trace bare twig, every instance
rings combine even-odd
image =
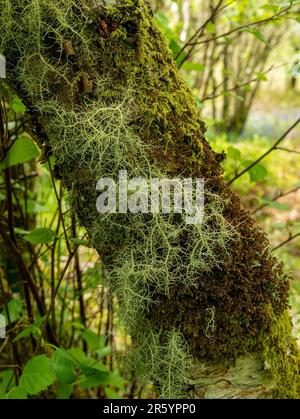
[[[254,26],[260,25],[267,22],[278,19],[280,17],[289,10],[290,10],[292,6],[292,2],[290,5],[278,12],[271,16],[267,18],[263,19],[253,22],[248,23],[232,29],[219,35],[200,41],[194,42],[190,42],[186,45],[191,46],[198,45],[217,40],[224,37],[228,36],[236,32],[244,30]]]
[[[273,146],[264,153],[256,160],[249,165],[243,170],[240,172],[232,179],[228,182],[228,185],[232,184],[232,183],[243,175],[250,170],[267,156],[278,147],[278,146],[294,128],[299,124],[300,120],[300,118],[298,118],[287,130],[274,144]]]
[[[296,238],[300,236],[300,232],[298,233],[297,233],[293,235],[290,234],[288,238],[282,242],[280,243],[276,246],[272,248],[272,251],[276,250],[280,248],[286,244],[290,242]]]
[[[50,174],[51,179],[53,187],[55,193],[56,199],[58,205],[58,209],[60,214],[60,217],[64,233],[67,247],[69,254],[71,254],[72,253],[66,228],[64,220],[61,202],[61,198],[60,198],[58,193],[53,175],[51,164],[49,158],[48,159],[48,163]]]
[[[215,7],[213,8],[211,13],[207,20],[200,26],[194,34],[185,44],[178,53],[175,58],[177,60],[188,46],[190,46],[190,48],[182,60],[178,65],[179,68],[183,65],[186,60],[190,57],[193,51],[196,44],[191,44],[193,40],[202,36],[207,25],[214,20],[219,11],[223,10],[227,5],[231,4],[234,0],[230,2],[222,8],[221,7],[223,0],[219,0],[219,1]]]
[[[300,151],[290,149],[283,147],[276,147],[276,150],[282,150],[287,152],[296,154],[300,155]]]
[[[232,92],[248,85],[259,80],[260,79],[257,75],[257,77],[251,79],[227,89],[219,92],[213,93],[210,94],[200,99],[201,102],[214,99],[222,95],[226,95],[228,93]],[[273,70],[277,69],[286,64],[282,64],[282,65],[276,67],[272,66],[262,74],[267,74]],[[224,81],[223,81],[216,86],[216,90],[223,85]]]
[[[298,186],[294,188],[285,192],[278,192],[280,193],[269,201],[274,202],[281,198],[289,195],[293,193],[298,191],[300,188],[300,186]],[[269,205],[267,204],[269,203],[265,203],[259,206],[250,213],[253,214],[254,214]]]
[[[23,280],[29,287],[35,301],[37,305],[40,315],[44,316],[46,311],[38,292],[37,286],[31,277],[30,273],[27,268],[24,262],[21,254],[18,248],[6,231],[6,227],[0,219],[0,233],[6,243],[10,249],[15,259]],[[52,343],[57,342],[53,334],[50,326],[47,321],[46,328],[49,340]]]

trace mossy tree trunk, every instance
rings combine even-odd
[[[9,82],[26,103],[35,121],[34,135],[47,152],[55,154],[56,170],[69,191],[70,200],[100,257],[105,268],[107,283],[120,302],[120,317],[132,337],[136,372],[143,379],[153,381],[161,397],[232,398],[297,397],[299,368],[298,353],[287,311],[289,282],[280,263],[270,254],[268,241],[241,206],[239,198],[224,183],[219,162],[223,157],[213,152],[204,137],[205,125],[199,118],[193,96],[179,74],[165,40],[156,25],[147,2],[142,0],[105,1],[91,0],[2,0],[0,12],[1,52],[7,57]],[[205,213],[203,223],[197,226],[186,225],[179,215],[120,214],[100,215],[96,209],[96,181],[103,176],[117,177],[120,170],[127,170],[129,177],[196,177],[205,179]]]

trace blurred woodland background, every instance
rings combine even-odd
[[[86,241],[85,232],[79,227],[62,185],[55,177],[55,161],[47,156],[46,150],[39,150],[31,136],[31,118],[22,102],[2,79],[0,86],[0,312],[7,319],[6,337],[0,340],[0,398],[36,397],[41,398],[126,398],[143,397],[143,387],[132,379],[129,372],[122,368],[122,359],[130,345],[130,338],[118,328],[117,302],[110,299],[102,282],[101,262]],[[291,286],[291,309],[296,332],[300,337],[300,123],[300,14],[300,1],[228,0],[150,0],[157,22],[167,39],[181,73],[192,89],[201,117],[207,124],[207,137],[216,152],[227,154],[223,164],[225,178],[242,198],[244,205],[269,235],[274,254],[284,261],[293,278]],[[41,347],[45,349],[45,355],[38,355]],[[40,371],[33,377],[32,371]],[[24,278],[29,279],[24,287]],[[15,387],[21,381],[23,386]]]

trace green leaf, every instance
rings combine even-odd
[[[40,329],[45,320],[46,316],[42,316],[44,317],[39,318],[31,325],[27,327],[22,331],[15,337],[14,341],[17,341],[23,338],[29,337],[30,335],[34,335],[32,336],[37,339],[39,338],[41,334]]]
[[[192,62],[186,61],[182,66],[181,68],[185,70],[188,70],[202,72],[204,71],[205,67],[203,64]]]
[[[73,386],[72,384],[64,383],[59,383],[57,395],[58,400],[59,399],[69,399],[72,394],[73,390]]]
[[[96,353],[99,359],[103,358],[108,355],[112,353],[111,347],[107,346],[104,347],[100,349],[96,350],[95,351],[95,355]]]
[[[7,393],[6,398],[7,399],[27,399],[28,394],[24,389],[24,388],[20,386],[16,386],[18,387],[15,387]]]
[[[83,372],[85,376],[83,380],[80,384],[81,388],[86,389],[92,388],[96,388],[103,384],[109,384],[110,382],[110,373],[106,371],[101,371],[95,368],[85,368]]]
[[[105,388],[105,393],[108,399],[118,399],[123,398],[120,395],[120,394],[108,387]]]
[[[266,204],[267,207],[270,208],[286,211],[290,210],[290,206],[287,204],[280,203],[276,201],[268,200],[270,199],[263,198],[262,201],[262,203]]]
[[[252,90],[252,88],[250,84],[245,84],[247,85],[243,86],[243,90],[246,92],[251,92]]]
[[[279,10],[279,6],[277,5],[265,4],[261,6],[260,5],[260,9],[261,9],[274,12],[275,13]]]
[[[169,44],[169,48],[170,47],[173,53],[174,58],[179,52],[180,52],[181,48],[177,41],[176,41],[173,39],[172,38]],[[184,55],[183,54],[179,57],[182,59],[183,59]]]
[[[55,235],[55,234],[51,229],[47,228],[36,228],[24,237],[24,239],[32,244],[36,245],[37,244],[45,244],[50,242],[54,239]]]
[[[40,152],[35,144],[32,139],[25,137],[18,137],[14,142],[8,152],[5,158],[1,163],[0,168],[8,168],[31,160],[39,156]]]
[[[24,230],[24,229],[18,227],[14,227],[14,230],[16,234],[20,235],[24,235],[29,233],[29,232],[28,230]]]
[[[6,309],[2,310],[1,314],[5,316],[7,324],[8,323],[9,323],[8,319],[12,323],[20,318],[22,314],[23,309],[21,301],[17,299],[11,299],[7,304],[7,305]],[[8,310],[9,315],[9,319],[7,318],[7,314],[6,310]]]
[[[74,374],[75,363],[70,354],[65,350],[58,348],[53,354],[51,358],[51,365],[57,377],[62,383],[71,384],[75,379],[75,372]]]
[[[242,157],[240,152],[237,148],[233,147],[232,148],[231,146],[227,148],[227,156],[232,159],[235,160],[236,160],[240,161]]]
[[[81,323],[79,322],[81,321],[72,321],[74,322],[69,323],[77,329],[82,330],[86,329],[85,328],[84,325]]]
[[[55,374],[50,364],[50,359],[45,355],[39,355],[32,358],[26,365],[20,378],[20,386],[23,390],[29,394],[33,395],[37,394],[46,389],[52,384],[53,384],[56,378]]]
[[[172,37],[173,37],[173,35],[172,31],[169,26],[169,20],[165,14],[161,11],[158,11],[155,15],[156,20],[159,26],[164,32],[166,35],[168,39]]]
[[[241,163],[242,166],[246,168],[246,167],[250,166],[253,162],[252,160],[243,160]]]
[[[98,349],[103,348],[104,344],[104,340],[102,336],[99,336],[94,332],[90,330],[86,329],[81,333],[81,337],[85,340],[88,345],[90,350],[93,351],[97,350]]]
[[[258,163],[249,170],[249,174],[251,182],[257,182],[261,181],[267,176],[268,172],[266,168],[263,165],[259,164]]]
[[[30,327],[27,327],[16,336],[13,341],[14,341],[14,342],[19,340],[23,338],[29,337],[33,332],[33,330],[32,326],[28,326]]]
[[[253,28],[245,30],[247,32],[255,36],[257,39],[266,44],[268,44],[268,41],[264,36],[258,29]]]
[[[255,74],[258,80],[265,81],[269,80],[268,79],[265,73],[261,72],[255,72]]]
[[[13,96],[11,105],[11,109],[17,114],[26,112],[27,108],[26,107],[23,103],[22,101],[18,96],[14,95]]]
[[[110,375],[110,380],[109,384],[120,389],[125,389],[125,385],[126,383],[124,379],[119,373],[119,372],[115,370]]]
[[[163,26],[167,26],[169,24],[169,20],[167,16],[161,11],[157,11],[155,14],[155,17],[156,19],[159,23],[165,25]]]
[[[209,22],[205,27],[205,31],[208,33],[212,33],[211,34],[215,33],[216,29],[216,27],[214,23],[213,22]]]
[[[7,391],[9,391],[11,387],[15,385],[14,375],[14,371],[10,369],[8,369],[1,372],[0,373],[0,398],[1,398],[7,394]]]
[[[67,352],[77,364],[84,365],[90,365],[93,361],[92,359],[88,358],[82,349],[78,348],[70,348],[72,349],[68,349]]]

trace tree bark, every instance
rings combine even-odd
[[[56,172],[69,190],[70,202],[85,227],[106,271],[106,279],[111,291],[119,299],[121,320],[132,337],[133,357],[137,375],[143,380],[154,382],[155,393],[162,397],[230,398],[294,398],[298,396],[299,358],[288,312],[289,278],[285,275],[282,265],[270,254],[268,240],[241,206],[239,199],[224,182],[220,165],[221,156],[215,153],[204,138],[205,125],[199,118],[193,96],[177,69],[165,39],[157,27],[147,2],[142,0],[104,1],[90,0],[2,0],[0,12],[1,52],[6,56],[8,67],[8,81],[24,100],[35,120],[34,136],[49,154],[53,153],[56,160]],[[105,176],[117,178],[119,170],[127,170],[128,177],[191,177],[205,179],[205,215],[201,225],[185,225],[184,218],[175,214],[99,214],[96,209],[98,179]]]

